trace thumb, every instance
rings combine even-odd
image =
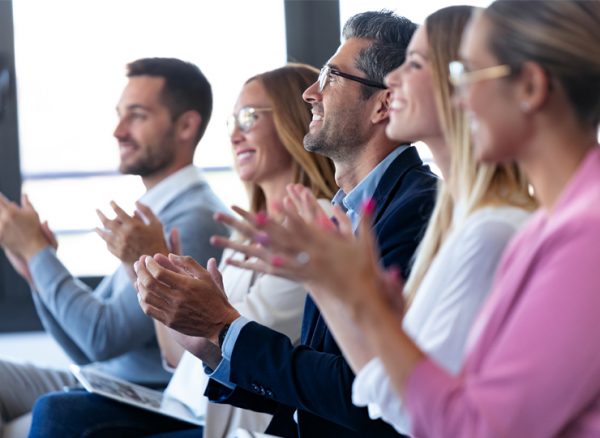
[[[215,258],[210,258],[207,263],[207,270],[209,273],[212,279],[215,283],[220,288],[223,293],[225,293],[224,288],[222,276],[219,270],[218,269],[217,263]]]
[[[154,223],[158,221],[158,219],[151,209],[146,205],[138,201],[136,203],[136,213],[140,214],[145,223],[149,224]]]
[[[48,221],[44,221],[41,225],[42,233],[43,231],[44,236],[50,245],[56,250],[58,247],[58,243],[57,239],[55,235],[52,231],[49,226]]]
[[[182,251],[181,245],[181,241],[178,229],[177,228],[173,228],[170,232],[169,237],[169,248],[170,252],[179,255],[181,255]]]

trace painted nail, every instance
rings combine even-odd
[[[257,244],[258,243],[263,246],[267,246],[269,243],[269,236],[264,232],[259,232],[254,236],[254,240]]]
[[[375,209],[376,205],[375,200],[372,198],[368,198],[363,201],[362,206],[362,213],[366,215],[372,215]]]
[[[256,213],[255,217],[255,221],[256,225],[261,226],[262,226],[266,225],[267,221],[267,217],[266,213],[265,213],[261,211],[261,212]]]
[[[284,259],[279,256],[273,256],[271,259],[271,264],[275,267],[282,267],[284,264]]]
[[[339,223],[338,219],[334,216],[333,215],[330,219],[333,224],[334,224],[336,228],[339,228]]]

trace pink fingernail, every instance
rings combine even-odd
[[[328,218],[324,216],[320,216],[317,220],[317,224],[323,228],[326,229],[333,229],[335,224]]]
[[[375,210],[376,204],[374,199],[372,198],[368,198],[363,201],[362,206],[362,213],[366,215],[372,215]]]
[[[284,259],[279,256],[273,256],[271,259],[271,264],[275,267],[282,267],[284,264]]]
[[[265,246],[268,245],[269,241],[269,237],[266,233],[262,232],[258,232],[254,237],[255,242],[260,244],[261,245]]]
[[[264,226],[267,222],[267,217],[266,213],[265,213],[261,211],[261,212],[256,213],[255,218],[255,223],[259,226]]]
[[[395,266],[392,266],[387,269],[387,270],[389,274],[394,281],[398,281],[400,279],[401,271],[399,267]]]

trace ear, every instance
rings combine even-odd
[[[391,91],[387,89],[377,93],[372,97],[374,100],[374,104],[371,116],[371,121],[374,125],[382,122],[386,122],[389,118],[389,114],[391,101]]]
[[[550,90],[550,79],[546,71],[538,64],[534,62],[527,62],[523,64],[520,76],[520,85],[518,89],[517,97],[521,111],[525,113],[530,113],[538,110],[548,101]]]
[[[188,142],[194,142],[198,132],[202,119],[200,115],[197,111],[189,110],[180,115],[176,122],[176,132],[178,137],[181,141]]]

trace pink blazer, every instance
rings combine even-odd
[[[476,337],[460,374],[453,378],[429,360],[422,361],[412,373],[407,384],[406,399],[415,437],[507,437],[600,436],[600,148],[595,148],[587,156],[561,196],[552,212],[539,211],[513,240],[506,251],[497,273],[492,293],[481,312],[472,334]]]

